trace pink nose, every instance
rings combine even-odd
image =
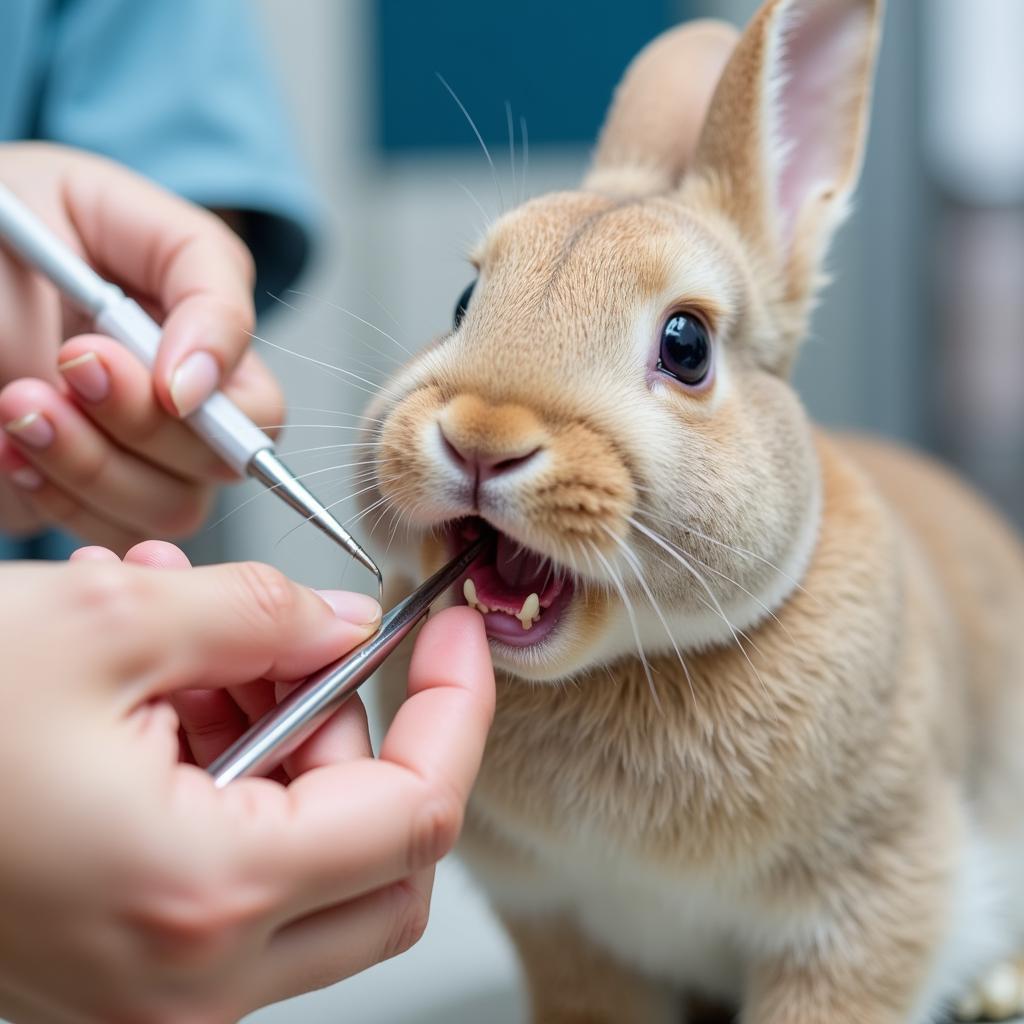
[[[440,432],[445,451],[451,462],[470,478],[475,479],[478,485],[488,480],[508,473],[525,465],[539,455],[542,449],[539,445],[525,452],[508,451],[502,452],[478,452],[464,446],[459,448],[446,434],[442,426]]]

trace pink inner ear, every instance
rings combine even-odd
[[[796,0],[790,7],[781,42],[781,77],[777,98],[777,136],[784,162],[777,186],[784,244],[790,244],[797,221],[807,202],[846,187],[856,150],[858,95],[864,70],[865,38],[870,28],[870,14],[863,0]]]

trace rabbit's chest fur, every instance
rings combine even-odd
[[[769,874],[761,876],[752,861],[696,866],[682,862],[671,866],[609,842],[608,835],[582,829],[556,839],[528,828],[516,828],[512,846],[492,845],[503,830],[481,815],[470,828],[465,852],[496,906],[507,918],[571,919],[595,945],[648,975],[669,980],[681,989],[730,1005],[741,1005],[751,963],[782,950],[803,950],[811,956],[816,947],[842,940],[828,900],[806,889],[798,899],[791,885],[774,886]],[[1024,897],[1017,867],[1024,855],[1024,835],[1009,843],[978,833],[967,834],[959,848],[944,940],[937,947],[912,1023],[932,1021],[936,1008],[991,964],[1017,951],[1024,923]],[[479,844],[480,831],[488,838]]]
[[[850,465],[825,453],[825,524],[803,588],[751,635],[755,671],[736,647],[686,653],[689,681],[673,656],[651,658],[659,698],[656,703],[638,659],[626,659],[556,687],[500,679],[497,717],[469,814],[463,850],[504,914],[569,915],[591,937],[627,962],[716,996],[736,996],[749,955],[778,946],[792,949],[840,940],[841,918],[865,898],[875,870],[860,862],[918,832],[921,871],[949,871],[951,896],[941,912],[957,925],[935,963],[945,978],[991,955],[991,943],[1013,946],[1010,937],[991,928],[993,892],[1006,899],[1006,878],[997,866],[1024,856],[1024,835],[990,839],[991,828],[971,829],[990,797],[968,780],[985,773],[971,758],[990,668],[964,647],[964,624],[941,589],[949,568],[936,571],[884,513],[882,497]],[[1009,632],[989,621],[987,641],[1009,654]],[[1024,925],[1024,893],[1017,892],[1014,914]]]

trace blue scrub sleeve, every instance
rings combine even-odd
[[[266,306],[269,293],[279,294],[294,282],[310,255],[319,215],[290,131],[282,100],[269,73],[266,54],[250,6],[242,0],[58,0],[52,20],[46,73],[38,105],[37,136],[105,154],[205,207],[242,211],[242,228],[257,262],[257,306]]]

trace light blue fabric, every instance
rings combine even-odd
[[[281,100],[267,69],[262,45],[247,0],[0,0],[0,141],[45,139],[105,154],[190,199],[207,207],[244,211],[244,232],[257,263],[256,300],[259,309],[295,279],[311,252],[318,212],[287,125]],[[0,558],[63,554],[61,546],[5,543],[0,537]]]
[[[262,44],[245,0],[4,0],[0,5],[0,140],[46,139],[106,154],[201,205],[254,212],[250,234],[258,265],[257,300],[265,304],[266,294],[292,282],[307,258],[317,213],[277,91],[267,71]]]

